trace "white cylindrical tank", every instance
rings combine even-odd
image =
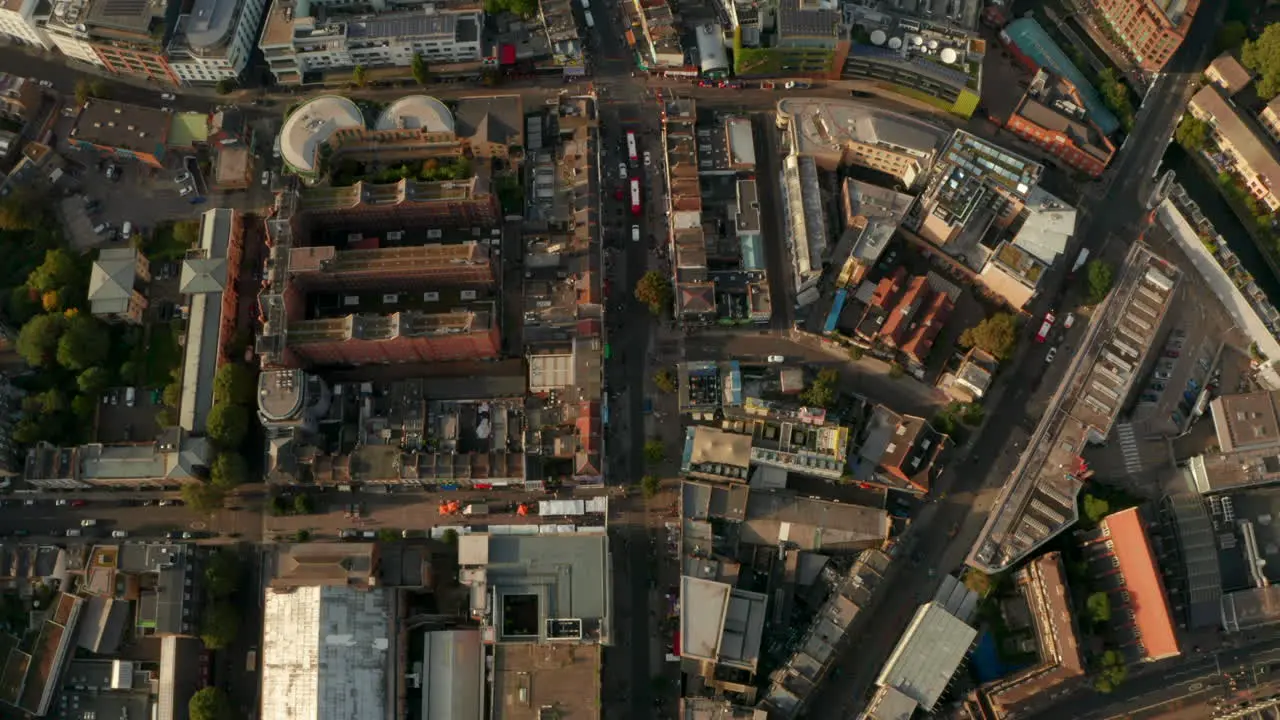
[[[870,35],[870,40],[873,45],[880,46],[885,44],[887,37],[886,32],[876,29]]]
[[[888,47],[895,50],[900,49],[903,45],[903,40],[898,37],[893,37],[888,40]]]
[[[952,48],[944,48],[940,54],[940,59],[947,64],[954,64],[958,58],[957,52]]]
[[[923,38],[919,35],[911,35],[910,38],[911,45],[917,47],[921,46],[923,43]]]
[[[931,50],[937,50],[939,47],[939,42],[936,40],[930,40],[928,43],[928,48]]]

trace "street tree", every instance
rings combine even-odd
[[[212,597],[220,599],[228,597],[235,593],[240,584],[242,573],[242,566],[239,556],[231,549],[220,549],[210,555],[206,563],[204,573],[205,587]]]
[[[80,394],[73,397],[70,406],[72,413],[82,426],[92,420],[97,404],[94,396]]]
[[[1089,521],[1095,524],[1108,514],[1110,510],[1109,503],[1104,499],[1095,497],[1092,494],[1086,493],[1083,498],[1083,510],[1086,517]]]
[[[658,494],[661,488],[660,480],[655,475],[646,475],[642,477],[641,486],[642,492],[645,498],[652,498]]]
[[[237,448],[242,442],[248,430],[248,413],[245,407],[228,403],[220,403],[214,405],[208,414],[206,424],[207,435],[219,446],[225,448]]]
[[[411,70],[415,81],[422,85],[427,84],[430,78],[428,66],[420,53],[414,53],[411,62]]]
[[[211,605],[206,611],[202,619],[200,630],[200,637],[206,648],[212,650],[219,650],[228,646],[237,636],[240,623],[239,611],[235,606],[225,601],[219,601]]]
[[[37,315],[20,329],[16,342],[16,350],[31,367],[44,367],[50,365],[55,361],[60,339],[66,327],[66,320],[62,315],[54,314]]]
[[[656,439],[652,439],[645,442],[643,450],[646,461],[650,463],[661,463],[665,458],[665,448],[661,440]]]
[[[199,513],[208,513],[221,509],[225,498],[225,491],[221,488],[210,483],[198,482],[190,482],[183,485],[181,489],[181,496],[185,503],[195,511]]]
[[[243,363],[232,361],[224,364],[218,370],[214,379],[214,394],[215,402],[227,402],[235,404],[246,405],[253,401],[255,393],[255,378],[253,372]]]
[[[352,84],[357,87],[365,87],[367,83],[367,69],[362,65],[356,65],[352,74]]]
[[[1111,617],[1111,607],[1109,596],[1104,592],[1095,592],[1086,597],[1086,610],[1089,617],[1094,624],[1102,624],[1108,622]]]
[[[188,717],[192,720],[233,720],[233,710],[230,700],[224,691],[216,687],[206,687],[193,694],[188,705]]]
[[[216,456],[210,468],[210,480],[216,486],[225,490],[230,490],[244,483],[247,477],[247,464],[244,458],[239,453],[232,451],[223,451]]]
[[[1114,271],[1111,265],[1101,260],[1091,260],[1086,267],[1087,272],[1088,290],[1087,303],[1091,305],[1102,302],[1113,286],[1114,278]]]
[[[654,315],[661,315],[671,304],[674,298],[670,280],[658,271],[650,270],[638,281],[634,293],[637,300],[646,304]]]
[[[677,379],[674,373],[669,369],[665,368],[660,370],[655,374],[654,379],[655,386],[664,393],[673,393],[677,388]]]
[[[1175,133],[1175,140],[1185,149],[1194,153],[1204,149],[1209,136],[1207,123],[1187,113],[1177,127]]]
[[[1272,23],[1266,27],[1256,40],[1246,40],[1241,47],[1241,61],[1243,65],[1257,73],[1258,78],[1253,87],[1262,100],[1268,100],[1280,93],[1280,24]]]
[[[81,371],[101,364],[106,358],[110,348],[110,336],[105,324],[94,316],[85,314],[73,317],[67,322],[65,330],[60,336],[56,354],[59,365],[74,371]]]
[[[989,353],[998,359],[1007,359],[1016,344],[1017,327],[1015,318],[1010,313],[995,313],[962,333],[959,339],[960,344],[967,347],[976,347]]]

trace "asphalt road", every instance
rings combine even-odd
[[[54,496],[42,496],[28,507],[20,495],[10,496],[0,508],[0,528],[10,535],[19,530],[25,531],[33,539],[57,538],[70,529],[82,529],[82,538],[107,538],[115,530],[125,530],[131,539],[164,537],[165,533],[176,531],[216,532],[226,539],[259,540],[262,529],[261,499],[257,497],[242,497],[228,502],[229,506],[242,508],[238,510],[225,509],[208,516],[197,513],[184,506],[140,505],[144,499],[176,498],[178,493],[127,493],[115,494],[93,493],[62,493],[55,497],[70,500],[78,498],[88,500],[83,507],[58,506]],[[81,521],[92,518],[97,524],[90,528],[81,528]]]

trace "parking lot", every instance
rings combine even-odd
[[[159,432],[156,417],[162,405],[159,389],[116,387],[105,392],[98,410],[97,441],[103,443],[115,443],[138,442],[154,440]]]

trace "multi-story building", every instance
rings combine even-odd
[[[123,160],[132,159],[157,169],[162,168],[173,115],[156,108],[149,108],[107,100],[91,99],[83,105],[66,139],[69,145],[80,150],[96,152]]]
[[[738,76],[776,76],[781,72],[817,78],[838,79],[850,49],[847,27],[843,24],[839,4],[828,0],[772,0],[761,4],[764,13],[775,19],[772,32],[768,37],[755,28],[740,28],[735,31],[735,71]]]
[[[1259,119],[1265,131],[1274,143],[1280,144],[1280,96],[1278,96],[1267,103],[1259,114]]]
[[[331,396],[330,389],[323,379],[296,369],[281,369],[261,372],[258,381],[258,416],[265,429],[271,433],[299,430],[312,435],[318,431],[320,419],[324,417],[330,406]]]
[[[1264,137],[1264,129],[1258,127],[1224,96],[1216,86],[1210,85],[1203,88],[1192,97],[1189,106],[1191,114],[1209,125],[1213,141],[1226,157],[1248,191],[1271,211],[1280,210],[1280,165],[1275,148]]]
[[[952,112],[968,118],[977,107],[981,90],[983,57],[986,43],[977,33],[978,19],[982,6],[981,0],[923,0],[909,5],[915,12],[904,12],[903,3],[886,0],[869,0],[865,2],[844,4],[843,21],[852,43],[841,69],[844,78],[898,86],[910,93],[922,93],[946,103]]]
[[[1098,178],[1115,154],[1115,146],[1093,122],[1089,116],[1083,99],[1070,81],[1040,69],[1005,124],[1006,128],[1025,140],[1035,144],[1070,168]]]
[[[289,324],[285,340],[291,353],[306,365],[356,365],[434,362],[494,359],[500,354],[501,344],[496,315],[491,308],[484,310],[457,310],[443,313],[399,312],[388,315],[364,314],[333,318],[294,321]]]
[[[290,254],[287,271],[292,279],[306,292],[343,292],[413,290],[447,287],[479,288],[492,286],[496,280],[492,258],[484,245],[476,243],[458,243],[363,249],[338,250],[331,246],[294,248]]]
[[[255,46],[257,27],[264,11],[266,0],[197,0],[189,12],[178,17],[176,30],[167,47],[169,65],[174,74],[185,84],[210,83],[237,78],[244,69]]]
[[[279,84],[300,84],[306,74],[333,71],[349,71],[357,66],[372,68],[391,66],[408,67],[416,54],[429,64],[481,61],[484,57],[480,37],[484,22],[483,10],[477,5],[435,7],[431,4],[417,10],[368,14],[368,6],[342,3],[317,3],[319,13],[313,15],[311,3],[297,0],[274,0],[258,44]]]
[[[922,365],[932,348],[933,342],[953,310],[960,290],[938,276],[933,274],[908,278],[906,270],[900,266],[894,274],[881,280],[877,286],[864,317],[858,324],[857,333],[869,342],[876,342],[900,351],[914,362]]]
[[[92,268],[87,297],[93,315],[110,320],[141,325],[148,302],[138,287],[151,280],[147,257],[135,248],[102,248]]]
[[[30,79],[7,73],[0,73],[0,116],[24,125],[35,117],[35,113],[40,109],[43,97],[41,90],[36,83]]]
[[[578,33],[578,27],[571,0],[538,0],[538,16],[554,61],[563,68],[564,76],[582,76],[586,71],[582,42]]]
[[[39,21],[48,15],[47,3],[42,3],[37,0],[3,0],[0,4],[0,33],[22,44],[45,48],[50,46],[49,40],[39,26]]]
[[[1094,5],[1103,22],[1114,34],[1107,37],[1118,39],[1123,50],[1128,53],[1142,70],[1148,72],[1159,72],[1173,55],[1185,38],[1201,0],[1095,0]]]
[[[1225,52],[1209,64],[1204,73],[1206,79],[1221,88],[1228,97],[1235,94],[1247,86],[1252,80],[1252,74],[1229,52]]]
[[[177,85],[178,79],[169,66],[165,50],[173,34],[174,24],[170,14],[170,2],[137,3],[130,0],[66,0],[56,4],[44,27],[50,41],[68,56],[103,68],[107,71]]]
[[[780,100],[777,105],[776,124],[788,133],[794,153],[811,157],[823,170],[835,170],[842,165],[857,165],[889,176],[908,189],[929,169],[945,139],[945,133],[939,128],[902,115],[881,111],[853,101],[809,98]]]
[[[882,405],[877,405],[854,441],[856,448],[849,461],[850,473],[855,481],[922,495],[928,493],[937,474],[942,468],[936,462],[950,437],[934,429],[925,419],[896,412]]]

